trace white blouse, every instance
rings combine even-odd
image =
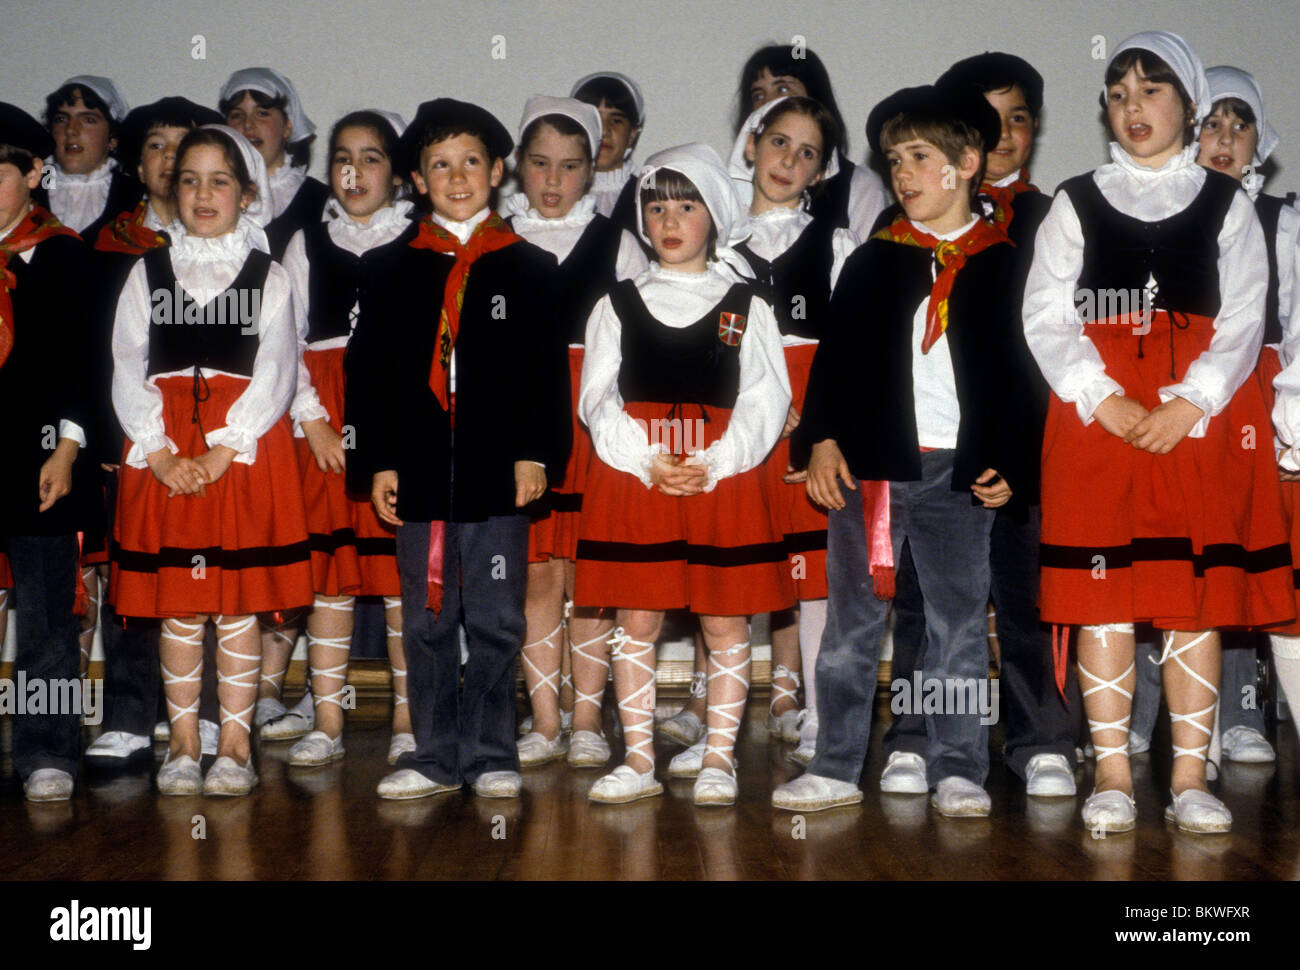
[[[53,166],[54,174],[47,191],[51,211],[63,223],[79,233],[102,215],[107,203],[113,171],[117,166],[117,160],[110,157],[88,174],[73,174],[64,172],[52,158],[46,159],[46,164]]]
[[[793,208],[775,207],[749,217],[749,224],[752,231],[745,243],[759,257],[770,262],[782,255],[792,246],[814,218],[803,207]],[[859,239],[851,229],[835,228],[832,237],[833,260],[827,293],[833,290],[847,257],[859,244]],[[809,338],[792,335],[782,335],[783,345],[788,346],[817,343]]]
[[[291,166],[287,161],[276,170],[268,173],[269,185],[265,194],[270,197],[273,219],[282,216],[294,198],[298,190],[307,178],[307,171],[305,167]]]
[[[847,212],[849,220],[849,228],[859,241],[867,239],[877,218],[894,201],[891,193],[877,174],[864,164],[856,164],[851,178]]]
[[[1075,288],[1082,269],[1084,241],[1079,219],[1066,193],[1058,192],[1038,232],[1023,304],[1023,319],[1027,343],[1053,391],[1065,402],[1075,403],[1080,420],[1089,425],[1096,407],[1110,395],[1126,390],[1107,374],[1098,350],[1084,332],[1075,305]],[[1188,367],[1182,381],[1158,389],[1162,403],[1181,396],[1205,412],[1189,436],[1204,437],[1210,419],[1221,412],[1256,366],[1262,341],[1262,316],[1267,283],[1267,257],[1263,232],[1252,204],[1243,191],[1234,196],[1218,237],[1221,304],[1209,347]],[[1113,161],[1091,173],[1106,200],[1120,212],[1143,221],[1156,221],[1175,215],[1192,203],[1205,181],[1207,171],[1195,163],[1195,143],[1157,169],[1141,167],[1115,142],[1109,147]]]
[[[635,176],[637,165],[628,159],[620,168],[605,172],[595,172],[592,187],[589,194],[596,199],[596,211],[607,217],[611,215],[627,181]]]
[[[292,237],[286,249],[283,264],[292,284],[298,360],[297,387],[290,410],[295,436],[303,438],[302,423],[331,417],[312,385],[304,354],[307,349],[324,350],[345,346],[350,338],[343,336],[308,343],[310,299],[310,264],[306,254],[304,233],[300,229]],[[373,213],[368,223],[356,222],[332,197],[325,207],[323,216],[331,241],[340,248],[357,256],[398,239],[411,225],[409,215],[413,205],[410,201],[400,200]],[[355,303],[350,312],[350,329],[355,329],[360,307]]]
[[[727,429],[718,440],[693,456],[692,462],[708,464],[706,491],[711,491],[719,480],[754,469],[765,459],[783,431],[791,396],[778,327],[770,306],[757,297],[751,302],[746,327],[740,346],[740,389]],[[600,300],[588,321],[578,414],[590,430],[597,455],[609,466],[634,475],[651,488],[649,471],[654,455],[667,450],[661,441],[651,444],[646,429],[627,414],[617,385],[621,361],[621,324],[608,295]],[[738,277],[715,260],[704,273],[686,273],[662,268],[656,263],[634,281],[647,309],[660,322],[675,329],[689,326],[718,304]]]
[[[1280,464],[1289,471],[1300,471],[1300,287],[1294,284],[1300,277],[1300,211],[1288,206],[1280,212],[1277,241],[1279,280],[1279,313],[1282,323],[1283,336],[1279,352],[1283,370],[1274,380],[1276,399],[1272,415]]]
[[[257,441],[283,416],[293,395],[296,376],[292,289],[289,276],[279,264],[272,262],[262,293],[258,329],[259,344],[248,385],[227,411],[225,426],[206,432],[205,440],[209,448],[224,444],[239,453],[235,460],[251,465],[256,459]],[[159,378],[192,375],[193,369],[147,376],[149,337],[153,306],[143,259],[132,268],[118,302],[112,338],[113,363],[112,398],[117,417],[132,445],[125,462],[133,468],[147,467],[146,456],[165,447],[176,454],[178,447],[165,433],[162,393],[156,385]],[[172,244],[167,251],[178,283],[197,301],[204,304],[232,284],[253,248],[266,249],[264,233],[245,217],[232,232],[212,239],[189,236],[180,223],[171,224]],[[203,367],[201,374],[208,379],[224,372]]]

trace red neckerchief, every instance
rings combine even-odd
[[[505,223],[495,211],[476,227],[464,246],[454,234],[428,219],[420,221],[417,235],[409,244],[412,248],[427,249],[455,255],[455,262],[447,277],[439,320],[437,342],[429,376],[429,385],[444,410],[449,410],[449,387],[451,354],[458,332],[462,305],[471,266],[480,256],[522,241]]]
[[[1004,186],[983,185],[979,190],[980,194],[990,198],[994,207],[991,221],[1005,232],[1014,218],[1014,200],[1017,195],[1030,191],[1038,192],[1038,188],[1029,181],[1029,173],[1027,168],[1021,168],[1015,181]]]
[[[453,254],[455,262],[447,277],[439,319],[437,341],[429,375],[429,385],[444,410],[451,412],[450,367],[452,350],[458,334],[461,311],[471,266],[480,256],[522,241],[495,211],[475,228],[467,243],[462,245],[457,237],[430,219],[421,220],[416,237],[408,244],[413,248]],[[430,526],[430,541],[427,561],[426,606],[437,614],[442,605],[445,526],[444,521],[431,521]]]
[[[886,239],[905,245],[933,250],[941,268],[933,282],[927,311],[926,328],[922,343],[922,353],[926,353],[946,330],[948,323],[948,301],[957,275],[968,257],[996,244],[1009,241],[1004,231],[981,218],[977,218],[972,227],[956,240],[942,240],[919,229],[901,212],[890,225],[880,230],[874,238]]]
[[[102,227],[94,244],[94,249],[100,251],[140,255],[149,250],[166,246],[170,243],[166,235],[148,228],[143,225],[148,205],[147,200],[142,200],[133,211],[124,211],[110,222]]]
[[[76,232],[63,224],[48,210],[38,205],[33,205],[31,209],[0,244],[0,366],[4,363],[10,353],[14,343],[14,313],[10,291],[16,286],[17,278],[8,265],[11,257],[34,247],[52,236],[67,235],[79,238]]]

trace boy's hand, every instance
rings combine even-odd
[[[49,509],[61,498],[71,491],[71,472],[79,447],[76,441],[65,438],[60,439],[51,457],[44,462],[40,470],[38,484],[39,511],[43,512]]]
[[[514,466],[514,475],[516,487],[516,507],[522,507],[540,498],[546,491],[548,484],[545,470],[537,462],[527,461],[515,461]]]
[[[1094,411],[1093,416],[1106,432],[1126,440],[1130,432],[1149,412],[1137,401],[1116,392],[1104,400]]]
[[[215,483],[226,473],[238,453],[233,449],[224,445],[218,445],[193,460],[204,473],[207,483]]]
[[[145,457],[148,465],[158,481],[169,489],[169,498],[181,495],[204,494],[206,481],[206,472],[195,461],[172,454],[169,449],[163,448]]]
[[[398,488],[398,473],[394,470],[388,470],[375,473],[372,479],[371,501],[376,513],[382,521],[394,526],[400,526],[404,524],[396,515]]]
[[[345,470],[345,455],[342,436],[334,430],[325,418],[304,422],[301,426],[312,454],[321,472],[343,474]]]
[[[806,490],[809,497],[820,506],[834,510],[843,509],[845,502],[839,484],[840,480],[851,490],[857,490],[857,485],[835,440],[827,438],[813,446],[807,472]]]
[[[653,484],[658,487],[662,494],[677,497],[684,497],[701,493],[707,481],[707,466],[703,464],[686,465],[676,457],[663,452],[655,456],[648,472]]]
[[[781,439],[788,438],[799,425],[801,418],[800,414],[792,404],[789,408],[784,428],[780,436]]]
[[[1008,483],[993,468],[988,468],[977,478],[971,489],[976,497],[980,499],[985,508],[999,508],[1009,500],[1013,493]]]
[[[1198,407],[1179,396],[1153,409],[1127,433],[1125,440],[1137,448],[1156,454],[1167,454],[1184,439],[1205,413]]]

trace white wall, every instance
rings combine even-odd
[[[1292,61],[1300,35],[1300,5],[1293,0],[1149,0],[1143,4],[1066,0],[810,0],[741,3],[670,0],[548,2],[436,0],[114,0],[5,0],[0,56],[5,82],[0,97],[36,112],[44,95],[70,74],[93,73],[114,76],[132,105],[177,93],[211,104],[230,70],[254,64],[274,65],[295,80],[310,115],[322,130],[347,110],[376,104],[410,115],[420,101],[441,94],[480,101],[514,130],[525,98],[532,93],[566,94],[573,80],[592,69],[613,68],[634,76],[645,90],[649,122],[638,154],[692,139],[710,142],[726,155],[737,72],[756,45],[802,35],[827,63],[851,132],[854,158],[866,151],[862,128],[871,105],[898,87],[931,81],[953,60],[988,49],[1014,51],[1034,63],[1046,78],[1047,115],[1033,174],[1043,189],[1106,160],[1096,98],[1104,65],[1093,59],[1094,37],[1103,36],[1109,48],[1138,29],[1165,28],[1184,34],[1209,65],[1232,62],[1253,72],[1263,84],[1268,115],[1284,139],[1279,154],[1283,167],[1300,149],[1300,96]],[[206,40],[206,60],[191,58],[191,37],[201,34]],[[1281,175],[1271,189],[1300,188],[1300,181]],[[505,39],[505,58],[491,56],[497,35]],[[321,171],[323,137],[316,148],[313,169]]]

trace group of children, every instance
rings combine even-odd
[[[164,795],[243,795],[257,784],[250,738],[297,738],[288,761],[309,768],[339,759],[358,597],[382,597],[396,702],[384,798],[418,798],[471,785],[480,797],[517,797],[521,768],[563,758],[579,769],[609,764],[601,707],[611,673],[625,757],[590,786],[590,800],[616,804],[656,795],[655,648],[668,610],[697,615],[701,634],[691,702],[658,727],[686,746],[666,771],[694,779],[697,805],[736,802],[735,748],[750,688],[750,617],[773,614],[771,732],[793,742],[805,773],[773,791],[774,807],[806,812],[859,802],[887,616],[895,612],[893,674],[951,688],[988,680],[989,602],[995,609],[1008,764],[1033,796],[1074,796],[1077,713],[1081,696],[1098,765],[1084,824],[1115,833],[1135,826],[1128,744],[1137,622],[1157,628],[1175,748],[1168,817],[1186,831],[1227,831],[1232,817],[1206,786],[1220,684],[1220,630],[1267,631],[1282,688],[1300,699],[1293,488],[1300,479],[1300,366],[1291,326],[1300,210],[1260,192],[1256,169],[1277,144],[1253,77],[1230,67],[1206,70],[1181,37],[1149,31],[1115,49],[1101,86],[1113,161],[1045,196],[1028,179],[1043,98],[1042,76],[1018,56],[990,52],[958,62],[932,85],[897,91],[872,108],[865,131],[893,189],[846,157],[847,131],[822,62],[810,51],[763,47],[744,65],[731,159],[695,142],[631,161],[646,118],[640,88],[613,71],[583,77],[567,97],[530,97],[515,137],[483,107],[445,97],[421,103],[411,123],[378,108],[348,113],[328,133],[328,186],[305,175],[314,128],[287,77],[264,67],[234,72],[211,109],[171,97],[129,112],[109,79],[74,76],[47,99],[46,124],[0,104],[0,400],[14,417],[3,494],[1,586],[17,588],[18,669],[30,677],[74,677],[99,594],[110,710],[88,757],[123,759],[149,750],[161,679],[170,747],[157,779]],[[886,735],[882,791],[926,795],[945,816],[987,816],[988,722],[974,705],[899,713]],[[33,801],[69,798],[79,758],[76,714],[14,716],[15,764]],[[298,630],[308,635],[309,695],[291,711],[278,698]],[[514,703],[519,656],[533,714],[516,741]],[[205,667],[215,666],[219,725],[201,720]],[[499,197],[511,156],[518,192]],[[1070,626],[1077,626],[1078,676],[1069,662]],[[215,665],[204,661],[209,620],[215,632]]]

